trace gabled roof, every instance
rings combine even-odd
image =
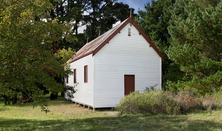
[[[130,17],[125,20],[100,36],[90,42],[86,44],[79,50],[71,61],[72,62],[73,62],[90,54],[94,55],[93,56],[106,44],[116,35],[129,23],[131,23],[139,32],[139,34],[143,36],[150,45],[150,47],[152,47],[163,60],[164,56],[163,55],[152,42],[149,38],[142,30],[138,25],[132,18],[133,17]]]

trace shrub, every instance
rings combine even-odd
[[[180,108],[180,113],[186,113],[190,111],[192,109],[201,109],[201,102],[199,98],[197,97],[192,96],[189,92],[180,92],[176,94],[174,98],[174,102],[175,100],[176,104],[177,102]]]
[[[222,105],[222,96],[221,98],[222,94],[222,91],[221,90],[217,92],[214,92],[212,95],[212,96],[219,105]]]
[[[126,114],[130,113],[134,113],[138,112],[138,104],[137,106],[138,101],[139,91],[133,91],[135,92],[131,93],[123,98],[121,100],[117,106],[114,108],[120,111],[122,113],[126,113]]]
[[[156,91],[150,90],[143,93],[139,93],[139,91],[136,91],[128,95],[121,99],[119,103],[116,107],[116,110],[120,111],[122,113],[148,113],[155,114],[159,113],[164,114],[174,114],[174,115],[187,113],[191,111],[193,110],[191,109],[205,110],[209,111],[221,108],[222,106],[222,100],[221,96],[222,92],[216,92],[211,95],[203,97],[194,96],[195,91],[187,90],[189,91],[180,91],[180,92],[176,94],[169,91],[165,91],[159,90]]]
[[[116,109],[122,113],[150,113],[154,114],[158,113],[169,114],[179,114],[179,109],[180,109],[178,105],[173,99],[172,93],[168,92],[165,92],[161,90],[156,90],[158,91],[147,91],[143,93],[139,93],[139,91],[136,91],[128,95],[121,99],[120,103],[116,106]]]
[[[209,97],[205,97],[200,101],[202,101],[202,105],[203,109],[208,111],[209,113],[212,109],[216,109],[217,108],[217,104],[214,98]]]
[[[219,109],[221,109],[222,107],[222,96],[221,98],[222,94],[222,91],[217,91],[219,92],[214,92],[210,95],[206,95],[205,97],[201,98],[202,106],[202,108],[208,111]]]

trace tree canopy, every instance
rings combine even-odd
[[[184,0],[176,1],[176,4],[184,5],[184,11],[186,15],[185,17],[177,12],[177,10],[173,5],[170,9],[171,15],[171,20],[168,29],[172,39],[171,46],[167,52],[169,58],[176,63],[180,65],[180,70],[187,74],[183,82],[183,86],[181,88],[186,86],[197,89],[200,93],[204,93],[210,92],[213,90],[218,90],[222,85],[222,30],[222,3],[217,0],[206,1],[200,2],[200,0],[193,1],[187,2]],[[172,84],[170,88],[174,86]],[[180,84],[181,87],[181,81]]]
[[[56,43],[58,43],[58,48],[62,48],[65,46],[66,49],[70,47],[75,49],[78,50],[87,42],[92,40],[107,31],[112,28],[112,25],[116,23],[118,21],[122,21],[129,17],[129,6],[126,4],[117,2],[117,0],[50,0],[50,1],[53,5],[56,8],[49,10],[52,19],[58,19],[58,23],[70,22],[71,24],[72,33],[77,39],[73,42],[68,42],[64,39],[63,39]],[[78,29],[83,27],[87,27],[86,28],[82,34],[82,32],[78,32]]]
[[[167,1],[161,0],[153,0],[151,5],[150,3],[145,5],[146,11],[139,11],[139,16],[137,20],[138,23],[144,31],[151,39],[164,55],[165,59],[162,64],[163,68],[163,76],[164,80],[163,83],[166,90],[169,89],[175,91],[186,88],[193,88],[199,93],[204,94],[219,90],[222,85],[222,53],[221,34],[222,30],[221,25],[221,9],[222,7],[221,0],[171,0]]]
[[[167,27],[169,26],[169,22],[171,18],[169,10],[169,6],[173,5],[175,2],[175,0],[168,0],[170,1],[162,0],[158,0],[156,1],[152,0],[152,2],[145,5],[145,11],[141,10],[138,11],[139,16],[136,20],[136,21],[143,30],[148,36],[151,40],[158,48],[164,56],[164,61],[163,59],[162,65],[163,83],[164,83],[169,79],[174,80],[178,80],[178,77],[176,78],[167,75],[170,70],[178,71],[176,72],[178,73],[180,72],[176,65],[169,59],[165,52],[169,47],[170,45],[169,38],[171,37],[168,31]],[[169,65],[172,64],[171,66]]]
[[[0,95],[14,96],[18,93],[26,94],[32,100],[41,102],[42,98],[44,94],[42,90],[38,87],[38,84],[42,84],[47,90],[52,92],[56,91],[60,91],[64,90],[64,85],[59,83],[55,79],[55,77],[63,77],[68,75],[71,71],[68,67],[64,72],[64,67],[69,66],[66,62],[74,53],[71,49],[67,50],[57,50],[55,42],[58,41],[64,37],[71,41],[75,38],[69,38],[68,33],[64,34],[64,32],[69,32],[70,29],[68,24],[58,24],[56,19],[52,20],[52,19],[47,11],[52,9],[53,7],[49,1],[45,0],[34,0],[30,1],[24,0],[3,0],[0,4],[0,64]]]

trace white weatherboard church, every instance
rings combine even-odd
[[[93,109],[97,108],[114,107],[118,104],[121,98],[133,91],[138,90],[142,92],[148,87],[156,85],[155,89],[161,89],[161,65],[163,57],[161,53],[132,18],[131,16],[121,23],[117,25],[105,33],[92,41],[88,43],[79,50],[74,57],[71,62],[70,67],[74,73],[67,78],[65,84],[72,86],[78,82],[77,88],[76,86],[77,91],[74,95],[74,98],[68,98],[66,95],[66,99],[70,99],[71,101],[92,107]]]

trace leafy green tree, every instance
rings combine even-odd
[[[172,19],[168,28],[170,34],[172,38],[171,46],[167,52],[168,57],[173,61],[180,66],[180,70],[186,74],[183,80],[176,83],[169,82],[168,87],[172,89],[183,88],[187,87],[194,88],[200,93],[209,93],[222,87],[222,32],[222,3],[217,0],[211,0],[205,1],[197,0],[191,1],[187,3],[183,0],[179,0],[181,1],[177,1],[175,5],[179,5],[184,4],[184,11],[186,15],[181,15],[175,8],[175,6],[170,7],[170,11]]]
[[[77,50],[79,50],[86,42],[86,38],[85,34],[79,34],[78,31],[79,26],[81,26],[81,24],[83,21],[83,17],[84,11],[86,11],[88,7],[88,4],[89,0],[51,0],[49,1],[53,4],[54,8],[48,11],[49,12],[52,19],[52,20],[57,19],[59,24],[70,23],[70,28],[71,28],[70,32],[65,32],[65,34],[63,38],[61,40],[53,42],[56,47],[54,48],[58,49],[62,49],[64,48],[66,49],[71,48]],[[52,100],[57,99],[58,93],[59,92],[50,92],[50,100]],[[67,41],[67,36],[69,37],[67,34],[74,36],[76,38],[75,41]],[[56,76],[58,77],[54,77],[57,82],[62,84],[64,83],[62,79],[63,78]],[[62,91],[61,95],[63,96],[64,93]]]
[[[86,38],[85,34],[79,34],[78,32],[78,28],[83,24],[84,16],[83,17],[84,11],[85,11],[89,8],[88,6],[89,0],[50,0],[50,1],[54,7],[50,10],[48,10],[52,19],[52,20],[57,19],[59,24],[70,23],[71,28],[70,32],[65,32],[65,34],[68,33],[68,35],[71,35],[75,37],[76,38],[74,42],[73,40],[72,42],[66,40],[66,37],[64,37],[59,41],[55,42],[58,46],[57,45],[57,49],[61,49],[65,47],[67,50],[70,46],[70,48],[78,50],[79,49],[86,43]]]
[[[68,75],[71,71],[68,67],[68,63],[65,62],[75,53],[70,49],[66,51],[55,50],[53,46],[57,46],[53,42],[61,40],[63,36],[68,34],[63,32],[69,32],[70,28],[67,24],[58,24],[56,19],[52,20],[51,16],[46,11],[53,8],[50,2],[46,0],[34,0],[30,1],[22,0],[3,0],[0,4],[0,73],[0,86],[1,84],[0,93],[1,95],[5,95],[11,97],[15,95],[20,92],[27,95],[31,99],[42,104],[44,103],[43,95],[44,95],[43,91],[36,84],[43,84],[49,92],[64,91],[64,85],[57,82],[54,78],[55,76],[64,77]],[[67,40],[71,41],[74,39],[68,36]],[[64,72],[64,67],[67,69]]]
[[[129,17],[129,7],[127,4],[119,3],[115,0],[50,0],[50,1],[53,5],[56,8],[49,10],[52,19],[58,19],[58,23],[70,22],[72,23],[71,28],[72,26],[72,35],[76,37],[76,41],[70,42],[66,41],[66,39],[63,39],[58,42],[55,42],[58,44],[58,48],[61,49],[64,47],[67,49],[70,47],[74,49],[78,50],[88,41],[90,41],[112,28],[112,25],[116,23],[118,20],[122,21]],[[86,29],[84,33],[80,33],[78,32],[78,28],[82,26],[86,26]]]
[[[169,25],[169,22],[171,18],[171,15],[169,11],[169,7],[175,3],[175,0],[167,0],[169,1],[163,0],[152,0],[152,4],[148,3],[145,6],[146,11],[139,10],[138,12],[139,16],[136,20],[139,25],[143,30],[149,37],[151,40],[159,49],[164,56],[164,60],[162,62],[163,83],[165,83],[167,79],[168,80],[176,81],[182,77],[175,77],[179,74],[182,76],[182,72],[179,71],[178,65],[177,65],[170,60],[166,54],[165,51],[169,48],[170,44],[169,40],[171,37],[167,29]],[[175,74],[170,73],[173,69],[174,73]]]
[[[110,29],[111,29],[113,24],[114,24],[118,21],[122,21],[129,17],[130,10],[128,5],[121,3],[115,2],[118,0],[94,0],[89,2],[89,8],[88,12],[89,14],[84,16],[84,22],[86,25],[86,30],[85,32],[87,36],[88,41],[90,41],[94,39],[99,36],[99,35],[104,33]]]

